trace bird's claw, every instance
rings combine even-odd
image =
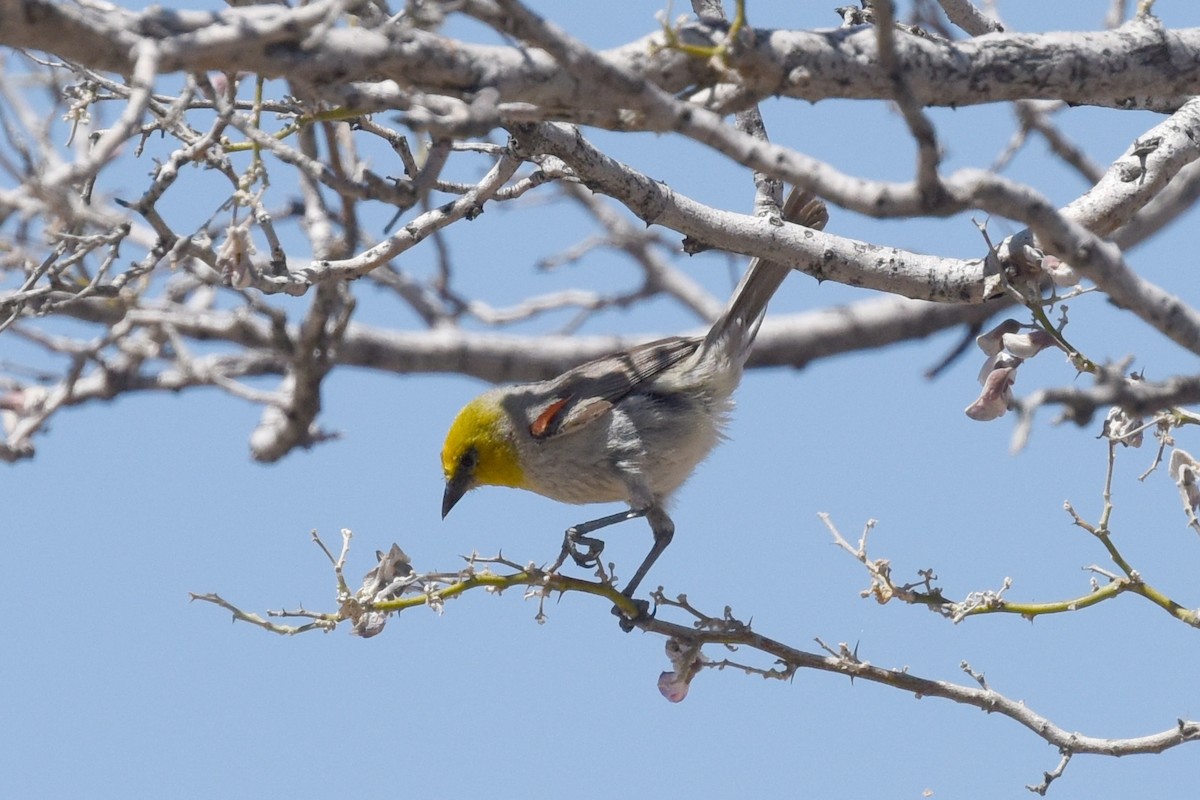
[[[633,630],[637,622],[654,618],[649,601],[630,598],[637,609],[637,613],[635,617],[630,617],[618,606],[613,606],[612,613],[619,618],[619,625],[622,631],[627,633]]]
[[[604,542],[600,539],[582,534],[576,528],[572,527],[566,531],[564,543],[564,550],[579,567],[590,568],[597,565],[604,548]]]

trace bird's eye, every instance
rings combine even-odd
[[[476,447],[472,446],[466,449],[459,458],[459,468],[468,472],[468,473],[474,469],[478,461],[478,453]]]

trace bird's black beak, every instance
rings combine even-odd
[[[442,518],[444,519],[451,510],[472,486],[472,475],[459,470],[446,481],[442,505]]]

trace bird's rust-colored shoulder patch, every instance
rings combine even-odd
[[[540,413],[530,426],[530,434],[537,439],[546,438],[555,432],[560,415],[571,399],[569,396],[554,401],[544,410]]]

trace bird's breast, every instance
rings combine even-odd
[[[674,392],[643,391],[624,397],[610,413],[579,430],[543,440],[529,439],[521,444],[521,458],[529,489],[562,502],[577,504],[623,501],[635,506],[650,501],[662,503],[685,482],[720,440],[729,409],[729,400],[722,398],[718,402]]]

